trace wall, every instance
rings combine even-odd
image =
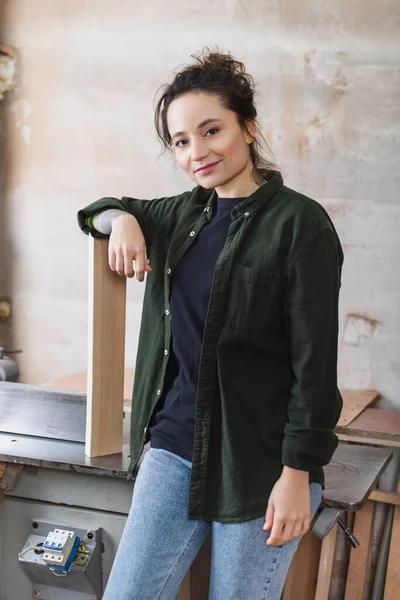
[[[8,284],[7,277],[9,270],[9,262],[6,223],[7,220],[6,215],[4,168],[4,160],[3,151],[5,126],[3,117],[4,113],[1,109],[3,99],[6,92],[12,85],[7,68],[9,64],[8,58],[5,54],[5,46],[1,43],[3,38],[4,14],[4,1],[0,0],[0,346],[9,349],[10,321],[9,316],[10,304],[7,295]]]
[[[198,3],[179,0],[142,2],[97,0],[13,0],[5,3],[4,41],[17,47],[20,59],[18,85],[9,104],[3,108],[7,124],[6,198],[8,231],[11,239],[12,277],[9,285],[14,304],[13,343],[25,350],[20,359],[23,382],[40,382],[86,368],[87,270],[87,240],[76,226],[76,210],[99,197],[129,195],[145,199],[174,194],[194,186],[168,159],[156,160],[160,150],[153,129],[153,97],[158,86],[169,80],[172,68],[190,61],[190,54],[215,43],[244,62],[258,83],[260,123],[283,170],[286,184],[320,201],[329,210],[344,245],[345,259],[340,308],[340,385],[351,388],[375,388],[382,393],[385,405],[400,407],[400,279],[395,270],[400,257],[399,148],[400,119],[399,34],[400,4],[394,0],[338,0],[328,3],[317,0],[302,3],[297,0],[210,0]],[[129,281],[127,365],[134,365],[143,291],[141,283]]]

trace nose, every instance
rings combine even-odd
[[[207,141],[200,137],[193,140],[191,146],[191,156],[193,163],[200,163],[207,157],[209,153],[207,145]],[[195,170],[200,165],[194,164]]]

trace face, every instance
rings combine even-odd
[[[234,197],[247,196],[259,187],[253,180],[251,174],[253,166],[250,156],[249,145],[255,132],[253,124],[249,125],[250,134],[242,130],[233,111],[227,109],[222,106],[219,98],[216,94],[196,93],[188,93],[176,99],[170,104],[167,115],[168,128],[174,145],[175,158],[177,163],[195,183],[207,189],[215,188],[220,197]],[[210,165],[206,170],[200,168]]]

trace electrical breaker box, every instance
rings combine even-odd
[[[101,600],[105,586],[126,520],[126,515],[84,508],[56,505],[46,502],[10,497],[6,496],[0,505],[0,538],[1,550],[0,573],[0,600],[31,600],[35,598],[42,600]],[[74,556],[73,564],[69,568],[67,563],[62,565],[70,547],[78,543],[78,553]],[[62,560],[55,561],[51,556],[62,555]],[[105,490],[100,497],[106,498]],[[44,561],[45,553],[50,556]],[[110,483],[104,477],[104,484]]]

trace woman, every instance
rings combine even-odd
[[[339,441],[333,432],[343,404],[337,386],[338,297],[343,253],[334,226],[320,204],[284,186],[277,168],[261,155],[253,79],[231,55],[205,50],[192,65],[185,66],[163,90],[154,114],[157,133],[165,148],[173,148],[175,160],[197,186],[181,195],[151,200],[103,198],[77,213],[81,229],[95,236],[109,236],[109,261],[111,269],[129,278],[135,275],[140,282],[147,276],[136,368],[131,430],[131,463],[128,478],[135,478],[144,443],[151,441],[136,477],[130,512],[103,599],[108,600],[174,600],[180,584],[207,535],[213,532],[209,600],[279,600],[291,559],[321,501],[324,478],[322,466],[328,464]]]

